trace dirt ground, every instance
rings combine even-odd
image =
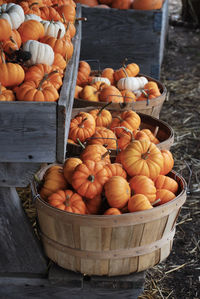
[[[164,58],[160,80],[165,84],[169,93],[168,101],[165,101],[159,117],[173,127],[175,134],[175,143],[171,149],[175,158],[175,170],[181,174],[185,179],[188,185],[188,193],[186,202],[182,208],[176,227],[176,232],[172,250],[170,256],[162,263],[147,271],[145,291],[139,298],[144,299],[166,298],[175,299],[200,299],[200,199],[199,201],[200,193],[200,28],[196,28],[190,24],[185,24],[181,19],[181,0],[169,0],[169,28]]]

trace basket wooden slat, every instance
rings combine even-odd
[[[154,266],[167,258],[171,251],[175,230],[176,221],[179,214],[180,210],[186,199],[186,182],[178,173],[171,171],[169,175],[175,179],[179,185],[179,189],[178,194],[175,199],[163,205],[155,207],[150,210],[132,213],[125,213],[121,215],[114,215],[110,216],[102,215],[82,215],[65,212],[51,206],[39,197],[36,182],[33,183],[33,194],[36,199],[36,204],[39,224],[41,232],[41,236],[45,252],[48,257],[63,268],[84,274],[91,275],[106,275],[110,276],[125,275],[135,272],[139,272]],[[44,174],[50,165],[41,169],[36,175],[42,180]]]

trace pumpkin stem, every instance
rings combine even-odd
[[[124,58],[124,62],[123,60],[122,65],[125,69],[126,68],[126,64],[125,64],[128,60],[128,58]]]
[[[17,48],[17,50],[19,50],[18,45],[14,38],[11,36],[10,37],[10,41],[15,44],[15,45]]]
[[[108,106],[112,103],[110,102],[109,102],[101,108],[97,114],[97,116],[100,116],[102,111]]]
[[[87,18],[85,17],[79,17],[81,18],[76,18],[75,21],[87,21]]]
[[[94,175],[90,174],[92,175],[89,175],[87,179],[91,182],[93,183],[95,179]]]
[[[149,148],[145,153],[141,155],[141,158],[145,160],[147,159],[150,153]]]
[[[87,119],[87,116],[86,118],[82,119],[82,121],[79,125],[80,128],[84,128],[84,123]]]
[[[30,10],[34,5],[36,5],[40,4],[37,2],[33,2],[35,3],[31,3],[29,6]]]
[[[77,141],[80,146],[84,149],[85,149],[85,147],[83,143],[81,142],[79,138],[77,138]]]
[[[125,68],[123,66],[122,69],[124,72],[127,78],[128,77],[129,77],[127,72]]]
[[[62,30],[60,29],[58,30],[57,39],[60,39],[61,34]]]
[[[66,198],[66,199],[64,203],[64,204],[66,207],[70,206],[70,197],[67,193]]]
[[[103,155],[102,153],[101,160],[102,160],[108,155],[111,153],[111,150],[107,150]]]

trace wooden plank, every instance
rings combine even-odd
[[[164,44],[166,34],[168,15],[167,17],[168,0],[165,0],[162,10],[149,11],[145,11],[129,9],[130,10],[106,9],[101,9],[90,7],[82,7],[82,16],[87,18],[87,22],[83,22],[82,29],[81,56],[81,60],[94,59],[99,59],[101,69],[106,67],[119,68],[125,57],[126,57],[130,60],[128,61],[137,63],[141,68],[141,73],[148,75],[154,78],[159,78],[162,59],[163,58]]]
[[[27,162],[31,163],[52,162],[56,161],[56,103],[22,102],[16,101],[14,102],[0,102],[0,123],[1,121],[0,136],[1,143],[0,152],[0,162]]]
[[[57,162],[62,163],[64,162],[66,154],[67,142],[69,129],[71,118],[72,109],[74,100],[74,96],[78,67],[80,55],[81,33],[81,22],[77,20],[76,27],[76,34],[73,40],[74,49],[72,58],[69,62],[67,67],[68,71],[65,74],[58,104],[58,108],[57,133],[57,154],[56,156]],[[77,18],[81,17],[81,6],[77,3],[76,14]]]
[[[41,245],[38,240],[34,235],[32,228],[28,219],[25,214],[23,209],[21,205],[21,202],[15,189],[13,188],[5,188],[1,187],[0,190],[0,257],[1,255],[0,264],[0,274],[11,273],[38,273],[42,274],[46,273],[47,269],[47,262],[43,254],[42,250]]]
[[[32,180],[35,173],[40,169],[41,165],[42,164],[34,163],[19,163],[15,162],[17,163],[0,163],[0,186],[5,187],[27,187],[28,185]]]

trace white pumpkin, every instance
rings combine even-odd
[[[108,78],[102,77],[94,77],[92,80],[91,84],[92,82],[92,84],[101,81],[99,82],[103,82],[107,84],[107,85],[111,85],[110,80]]]
[[[25,17],[23,8],[19,5],[14,3],[5,3],[0,6],[0,18],[6,19],[10,24],[12,29],[18,29],[20,25],[24,22]]]
[[[119,90],[130,89],[128,90],[135,91],[144,88],[144,85],[149,81],[144,77],[125,77],[127,78],[122,78],[117,82],[117,86]]]
[[[41,17],[35,14],[25,14],[25,21],[30,20],[35,20],[39,22],[43,21],[42,20]]]
[[[65,27],[63,23],[59,21],[50,21],[42,20],[41,23],[43,24],[45,32],[45,35],[51,36],[56,38],[58,37],[58,33],[60,29],[60,33],[59,37],[60,39],[63,38],[66,32],[66,31]]]
[[[54,52],[51,46],[48,45],[35,40],[29,40],[23,44],[23,50],[31,53],[31,59],[27,61],[28,66],[29,65],[32,65],[41,63],[43,64],[52,65],[54,60]]]

